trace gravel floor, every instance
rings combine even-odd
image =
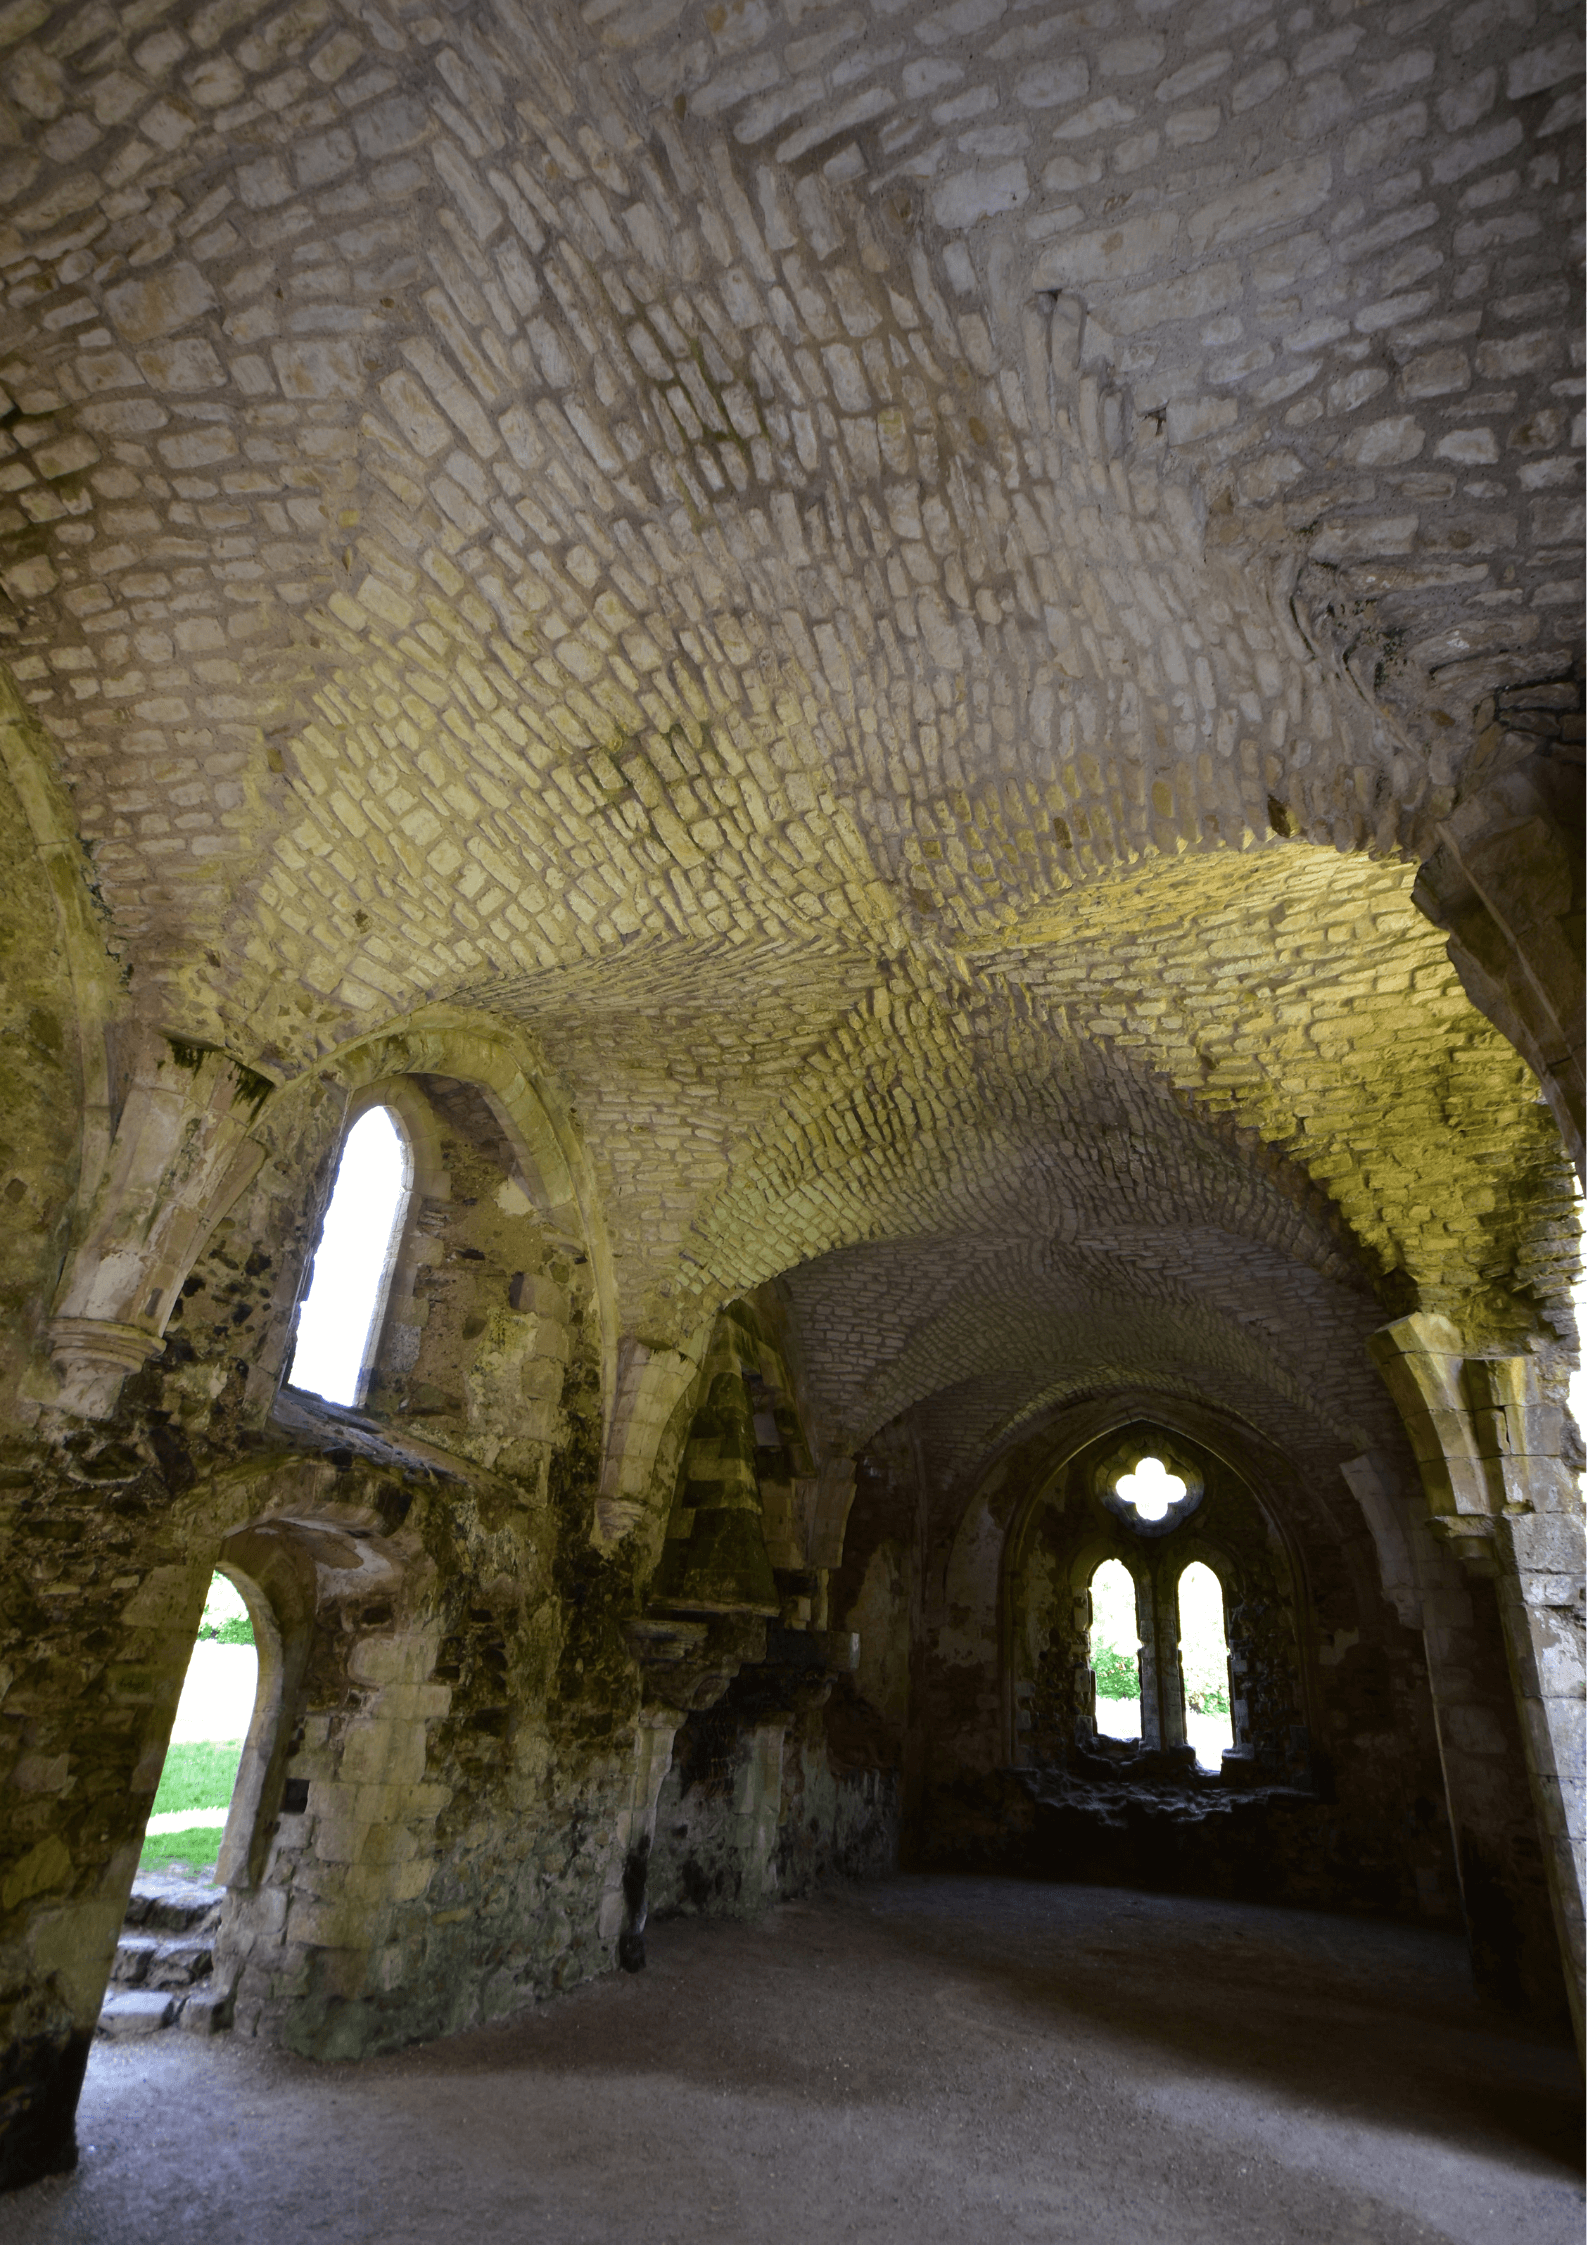
[[[132,2047],[95,2046],[81,2112],[81,2168],[5,2201],[0,2227],[9,2245],[231,2245],[231,2240],[547,2240],[549,2245],[922,2245],[1084,2240],[1084,2245],[1289,2245],[1289,2241],[1579,2245],[1581,2107],[1575,2057],[1477,2006],[1456,1943],[1439,1935],[1289,1911],[1019,1882],[909,1877],[782,1907],[757,1925],[687,1922],[652,1927],[650,1969],[586,1987],[507,2023],[361,2065],[316,2066],[253,2046],[168,2033]]]

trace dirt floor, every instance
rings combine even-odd
[[[1300,1913],[1097,1889],[909,1876],[777,1909],[758,1925],[687,1922],[652,1927],[649,1970],[604,1980],[494,2027],[360,2065],[315,2066],[253,2046],[171,2032],[134,2046],[95,2046],[82,2109],[80,2170],[5,2201],[0,2228],[9,2245],[225,2245],[253,2239],[361,2241],[546,2240],[548,2245],[1001,2245],[1015,2239],[1098,2245],[1199,2244],[1579,2244],[1581,2107],[1574,2057],[1476,2005],[1457,1943],[1440,1935]]]

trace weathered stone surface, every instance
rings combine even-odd
[[[107,1998],[99,2018],[99,2030],[111,2039],[130,2039],[156,2032],[173,2022],[177,2008],[176,1999],[166,1991],[156,1992],[135,1989],[116,1992]]]
[[[1553,0],[1373,8],[706,5],[176,7],[143,21],[29,4],[0,16],[0,1195],[0,1783],[0,1997],[19,2051],[18,2172],[58,2166],[106,1976],[214,1966],[199,2021],[344,2057],[495,2016],[642,1953],[647,1909],[752,1910],[832,1869],[877,1868],[941,1820],[995,1835],[1019,1664],[1005,1635],[1010,1525],[1109,1426],[1149,1421],[1236,1465],[1289,1554],[1261,1597],[1283,1613],[1286,1730],[1308,1733],[1308,1899],[1447,1913],[1455,1864],[1483,1869],[1483,1965],[1546,2010],[1550,1942],[1578,1940],[1580,1792],[1568,1769],[1578,1439],[1566,1416],[1582,1124],[1580,54]],[[271,1657],[217,1871],[225,1901],[138,1893],[120,1925],[206,1583],[217,1564],[247,1586]],[[356,1405],[290,1389],[294,1326],[346,1128],[372,1103],[395,1115],[412,1174]],[[1411,1370],[1372,1337],[1423,1319]]]

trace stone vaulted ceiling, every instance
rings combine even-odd
[[[788,1272],[813,1399],[846,1442],[947,1388],[987,1438],[1067,1388],[1154,1378],[1325,1446],[1362,1443],[1384,1407],[1359,1342],[1401,1287],[1509,1330],[1558,1303],[1566,1187],[1554,1130],[1516,1053],[1470,1007],[1409,886],[1470,771],[1484,698],[1568,676],[1580,641],[1579,20],[1545,1],[1095,0],[1091,6],[507,1],[8,3],[0,12],[0,562],[5,660],[58,756],[135,1011],[279,1076],[437,999],[510,1016],[570,1091],[603,1188],[627,1323],[678,1335],[723,1298]]]

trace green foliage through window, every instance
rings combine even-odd
[[[1229,1716],[1228,1661],[1222,1589],[1215,1574],[1203,1563],[1194,1562],[1182,1572],[1178,1589],[1181,1624],[1180,1660],[1187,1710],[1198,1715]]]
[[[253,1646],[255,1641],[251,1623],[245,1614],[242,1618],[228,1618],[217,1626],[206,1620],[199,1629],[199,1641],[233,1645]]]
[[[1111,1699],[1134,1700],[1140,1697],[1140,1684],[1137,1658],[1132,1655],[1124,1655],[1104,1642],[1094,1646],[1092,1662],[1098,1696]]]
[[[212,1579],[198,1633],[199,1642],[254,1646],[255,1640],[252,1625],[245,1603],[230,1581],[217,1573]]]

